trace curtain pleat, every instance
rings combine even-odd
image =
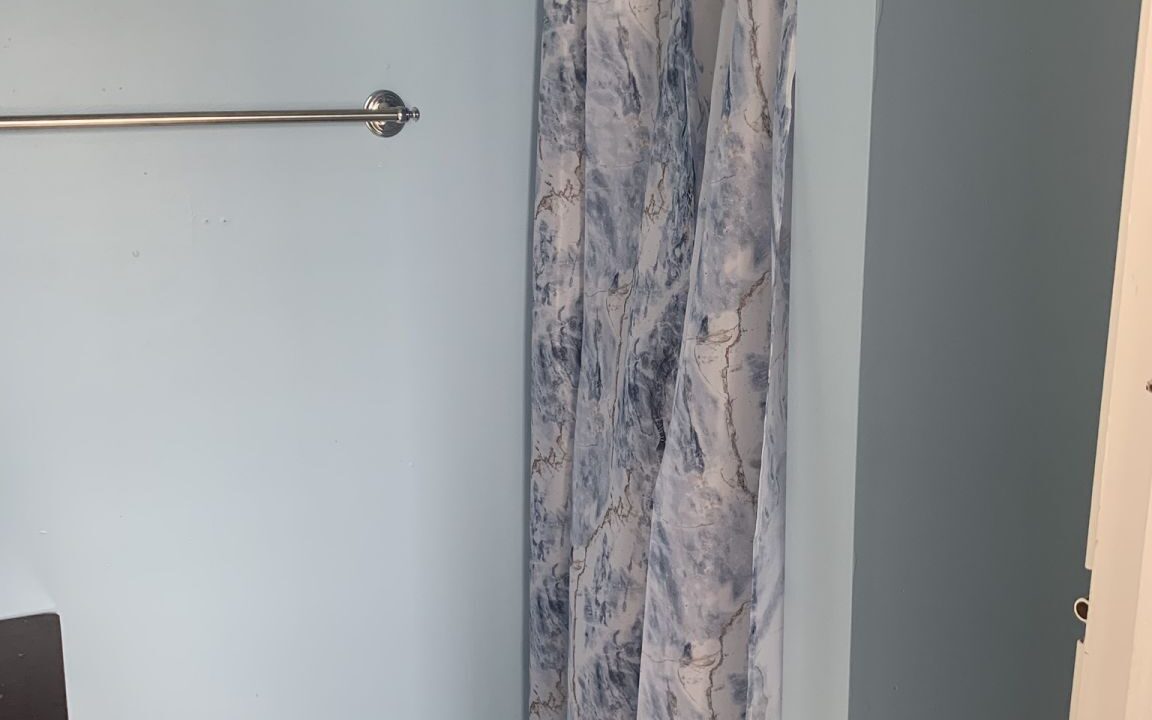
[[[529,652],[530,718],[710,718],[779,717],[788,261],[794,14],[790,1],[722,0],[544,0],[533,265]]]

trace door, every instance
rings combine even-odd
[[[1078,647],[1071,713],[1073,720],[1146,720],[1152,716],[1152,472],[1152,316],[1152,68],[1150,3],[1144,2],[1142,10],[1111,321],[1086,564],[1092,573],[1085,637]]]

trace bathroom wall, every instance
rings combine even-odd
[[[377,139],[360,125],[0,134],[0,584],[9,600],[0,615],[53,607],[61,614],[71,712],[81,720],[380,718],[506,720],[522,713],[525,299],[536,13],[533,0],[425,3],[418,0],[281,1],[7,0],[0,11],[0,109],[6,113],[194,108],[357,107],[373,89],[392,88],[424,111],[424,120],[390,141]]]
[[[833,720],[847,718],[849,704],[857,425],[860,372],[860,352],[876,5],[858,0],[801,0],[797,7],[797,91],[794,148],[793,226],[789,366],[786,561],[783,715],[788,720]]]
[[[1103,0],[1090,5],[1069,0],[883,0],[877,31],[861,345],[850,714],[852,720],[1067,718],[1075,643],[1082,630],[1070,611],[1074,599],[1088,589],[1083,563],[1122,182],[1139,0]]]

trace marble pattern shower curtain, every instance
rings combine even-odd
[[[544,0],[533,284],[529,642],[531,719],[778,718],[780,710],[783,567],[783,491],[793,70],[794,0]]]

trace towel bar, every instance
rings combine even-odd
[[[399,133],[407,123],[421,119],[419,108],[406,106],[402,99],[391,91],[381,90],[370,95],[363,109],[345,110],[264,110],[242,111],[97,114],[13,116],[0,116],[0,131],[84,128],[115,128],[149,126],[194,126],[232,124],[345,122],[352,121],[364,122],[376,136],[391,137]]]

